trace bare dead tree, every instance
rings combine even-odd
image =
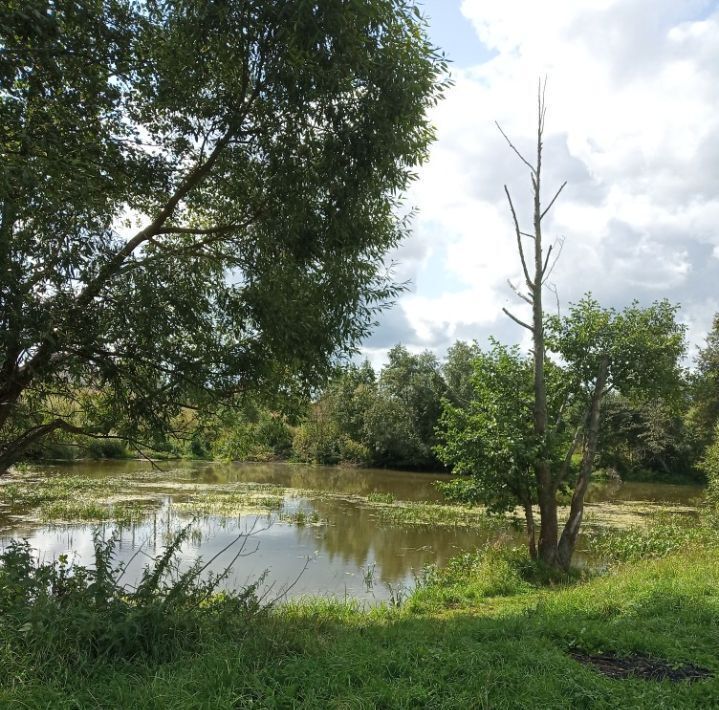
[[[539,445],[539,453],[534,463],[534,472],[536,480],[541,523],[538,548],[539,559],[554,567],[558,562],[558,547],[557,542],[559,533],[556,496],[557,487],[547,450],[548,413],[545,374],[545,357],[546,353],[544,331],[543,287],[557,260],[551,260],[554,244],[544,251],[542,225],[544,220],[566,185],[564,181],[547,205],[543,207],[541,199],[543,138],[546,114],[546,79],[538,86],[537,114],[536,154],[534,163],[530,162],[511,141],[500,125],[496,124],[511,149],[530,171],[533,202],[533,233],[522,231],[511,194],[506,184],[504,189],[512,217],[526,292],[512,286],[515,293],[532,307],[531,323],[525,322],[505,308],[504,313],[518,324],[531,332],[533,345],[534,391],[533,431]],[[531,240],[530,262],[525,249],[524,239]]]

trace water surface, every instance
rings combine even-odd
[[[399,501],[441,501],[435,482],[449,479],[449,475],[282,464],[213,464],[201,463],[163,464],[167,471],[158,475],[146,462],[89,462],[41,467],[42,475],[105,478],[148,476],[145,492],[162,502],[146,520],[124,527],[81,523],[46,525],[24,517],[0,517],[0,546],[6,546],[11,538],[27,538],[43,560],[55,559],[66,553],[84,565],[93,562],[93,535],[97,529],[106,538],[113,533],[117,536],[116,561],[129,564],[126,580],[136,579],[149,557],[159,554],[172,536],[193,518],[190,514],[180,512],[172,505],[187,495],[178,484],[197,486],[199,491],[248,483],[268,484],[288,489],[279,510],[266,513],[251,512],[231,517],[212,515],[199,519],[182,549],[183,569],[199,558],[207,561],[229,546],[209,567],[214,571],[222,570],[232,560],[242,543],[241,536],[248,536],[243,551],[223,585],[230,589],[244,586],[267,572],[264,588],[268,597],[328,596],[374,602],[405,593],[428,563],[444,564],[452,556],[475,549],[497,535],[492,531],[466,527],[390,524],[379,517],[376,510],[351,496],[366,496],[374,492],[391,494]],[[701,487],[638,483],[612,483],[592,487],[588,501],[645,502],[648,510],[661,504],[688,505],[701,493]],[[282,520],[298,511],[323,523],[299,525]],[[332,496],[308,496],[306,490],[323,491]],[[523,542],[520,531],[511,534],[519,545]]]

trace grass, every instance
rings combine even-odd
[[[695,517],[674,514],[662,513],[653,515],[641,525],[635,525],[625,529],[605,526],[593,528],[589,527],[585,532],[588,548],[594,557],[608,563],[637,561],[650,558],[657,558],[689,548],[698,546],[719,551],[719,528],[716,523],[716,516],[704,509]]]
[[[491,552],[488,560],[458,561],[453,568],[430,580],[398,610],[386,606],[365,613],[356,604],[314,600],[293,603],[246,621],[246,625],[207,625],[199,632],[192,621],[192,640],[166,655],[100,659],[79,669],[62,662],[23,667],[14,658],[0,680],[0,706],[11,708],[479,708],[715,708],[719,692],[719,569],[714,552],[690,547],[685,554],[620,566],[612,575],[588,580],[565,580],[550,587],[538,587],[524,577],[525,561]],[[591,652],[643,653],[678,663],[692,662],[715,672],[715,677],[694,684],[610,679],[570,658],[572,648]],[[472,587],[474,591],[446,603],[445,587]]]
[[[201,586],[191,599],[157,584],[147,598],[87,579],[46,566],[36,572],[0,565],[0,707],[5,708],[516,708],[713,708],[719,697],[719,535],[714,522],[700,517],[635,515],[643,524],[616,530],[609,525],[594,530],[588,541],[590,552],[612,563],[605,574],[551,575],[529,562],[523,549],[513,547],[502,534],[510,522],[475,509],[434,504],[397,502],[379,493],[351,498],[384,522],[406,525],[474,526],[494,531],[499,541],[476,553],[460,555],[443,568],[427,567],[414,590],[395,589],[391,603],[365,611],[357,603],[314,599],[299,600],[259,614],[253,598],[208,597]],[[7,506],[24,507],[49,520],[115,520],[136,514],[155,490],[171,493],[190,512],[230,515],[249,506],[277,508],[286,493],[283,488],[238,484],[204,487],[149,479],[32,478],[28,473],[0,487],[0,500]],[[644,654],[678,664],[691,663],[711,670],[715,677],[697,683],[610,679],[571,658],[573,649],[589,653]],[[321,522],[299,511],[286,521],[300,525]],[[366,569],[365,584],[373,584],[374,569]],[[124,500],[123,495],[145,496],[145,500]]]

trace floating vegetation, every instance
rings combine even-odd
[[[396,501],[395,495],[391,493],[375,492],[370,493],[367,497],[367,501],[374,503],[380,503],[391,504]]]
[[[452,505],[446,505],[427,503],[401,502],[401,503],[376,505],[373,510],[374,516],[384,522],[407,525],[437,525],[467,527],[467,526],[489,528],[498,530],[506,528],[509,523],[505,518],[488,516],[483,509]]]
[[[262,493],[243,493],[210,492],[204,491],[187,499],[173,501],[173,508],[179,511],[197,515],[236,516],[249,511],[263,510],[261,511],[278,510],[283,504],[283,495],[270,495]]]
[[[4,514],[34,522],[116,522],[124,524],[138,521],[161,506],[168,504],[179,514],[230,519],[247,514],[277,514],[280,521],[297,526],[327,525],[333,520],[328,510],[348,505],[367,510],[369,515],[383,525],[441,527],[473,529],[491,534],[507,531],[521,518],[520,510],[506,517],[488,515],[482,508],[451,504],[399,501],[393,493],[374,490],[365,495],[284,487],[274,483],[232,482],[202,482],[194,469],[178,467],[168,470],[148,469],[113,475],[66,475],[25,467],[0,482],[0,508]],[[651,554],[663,555],[697,534],[662,535],[655,525],[657,512],[670,513],[693,526],[697,509],[691,506],[645,501],[617,501],[587,504],[585,519],[591,554],[606,559],[634,559]],[[304,501],[301,506],[289,505],[290,510],[284,510],[287,499]],[[640,533],[649,527],[656,532]],[[622,536],[621,531],[633,531],[627,536]],[[602,536],[605,531],[612,539]]]
[[[40,518],[45,522],[77,522],[81,521],[92,522],[113,521],[119,524],[129,524],[140,521],[152,512],[158,508],[156,501],[124,501],[117,503],[102,503],[90,500],[61,500],[41,504],[40,509]]]
[[[280,515],[280,520],[283,522],[293,524],[301,527],[306,526],[328,525],[328,520],[321,518],[317,512],[309,512],[300,510],[290,513],[284,513]]]

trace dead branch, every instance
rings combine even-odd
[[[517,286],[509,279],[506,280],[509,286],[516,295],[530,305],[534,303],[533,302],[530,296],[521,292]]]
[[[533,327],[521,320],[515,316],[504,307],[502,309],[505,314],[511,319],[519,325],[527,329],[531,332],[533,332]]]
[[[535,285],[530,277],[521,240],[521,233],[516,213],[511,197],[510,192],[505,184],[504,190],[508,200],[515,228],[515,231],[519,253],[526,282],[529,288],[534,289]]]
[[[548,205],[540,215],[540,221],[544,218],[551,208],[561,193],[564,188],[567,184],[567,181],[564,181]]]
[[[509,146],[520,159],[530,170],[532,174],[536,173],[536,169],[520,152],[514,145],[506,134],[501,127],[499,123],[495,120],[495,124],[499,130],[502,135],[505,139]]]
[[[558,250],[552,263],[547,272],[545,263],[545,269],[542,270],[542,283],[546,282],[552,274],[555,267],[561,255],[564,246],[565,238],[561,237],[554,242],[558,245]],[[551,246],[550,249],[551,252]]]

